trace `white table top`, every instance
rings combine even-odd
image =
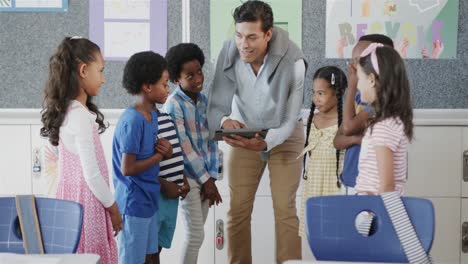
[[[19,264],[99,264],[100,260],[100,256],[93,254],[49,254],[41,255],[31,254],[27,255],[10,253],[0,253],[0,263]]]

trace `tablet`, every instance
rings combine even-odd
[[[215,131],[215,133],[214,140],[221,141],[222,141],[224,136],[231,138],[230,136],[231,134],[235,134],[246,138],[254,138],[257,133],[263,138],[265,138],[267,134],[268,130],[269,129],[256,129],[242,128],[240,129],[219,129]]]

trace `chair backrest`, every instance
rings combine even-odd
[[[306,206],[306,232],[310,248],[317,260],[342,261],[388,262],[407,263],[407,259],[385,207],[380,196],[366,195],[356,196],[329,196],[308,198]],[[403,202],[424,250],[429,254],[434,236],[434,209],[432,203],[427,199],[404,197]],[[363,211],[372,211],[375,215],[376,227],[373,234],[367,237],[358,233],[355,224],[356,216]]]
[[[71,253],[75,253],[80,239],[83,214],[82,207],[79,203],[57,199],[45,198],[36,198],[36,203],[37,211],[45,253],[52,254]],[[0,252],[21,253],[25,253],[23,245],[15,201],[15,197],[0,197]]]

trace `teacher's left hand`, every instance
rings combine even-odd
[[[258,134],[253,138],[249,139],[238,135],[232,134],[231,135],[232,138],[227,137],[223,137],[224,141],[228,144],[233,147],[240,147],[248,150],[257,151],[263,151],[267,149],[267,144],[265,140]]]

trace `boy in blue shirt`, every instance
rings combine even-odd
[[[123,221],[123,229],[118,235],[119,253],[119,263],[156,263],[158,250],[158,208],[160,187],[158,179],[159,169],[159,162],[172,156],[172,147],[170,142],[163,138],[157,140],[158,126],[158,115],[154,108],[156,103],[164,103],[169,93],[167,63],[163,57],[150,51],[133,54],[125,65],[122,85],[128,93],[136,97],[135,104],[127,108],[122,114],[114,132],[112,156],[113,178],[116,199]]]

